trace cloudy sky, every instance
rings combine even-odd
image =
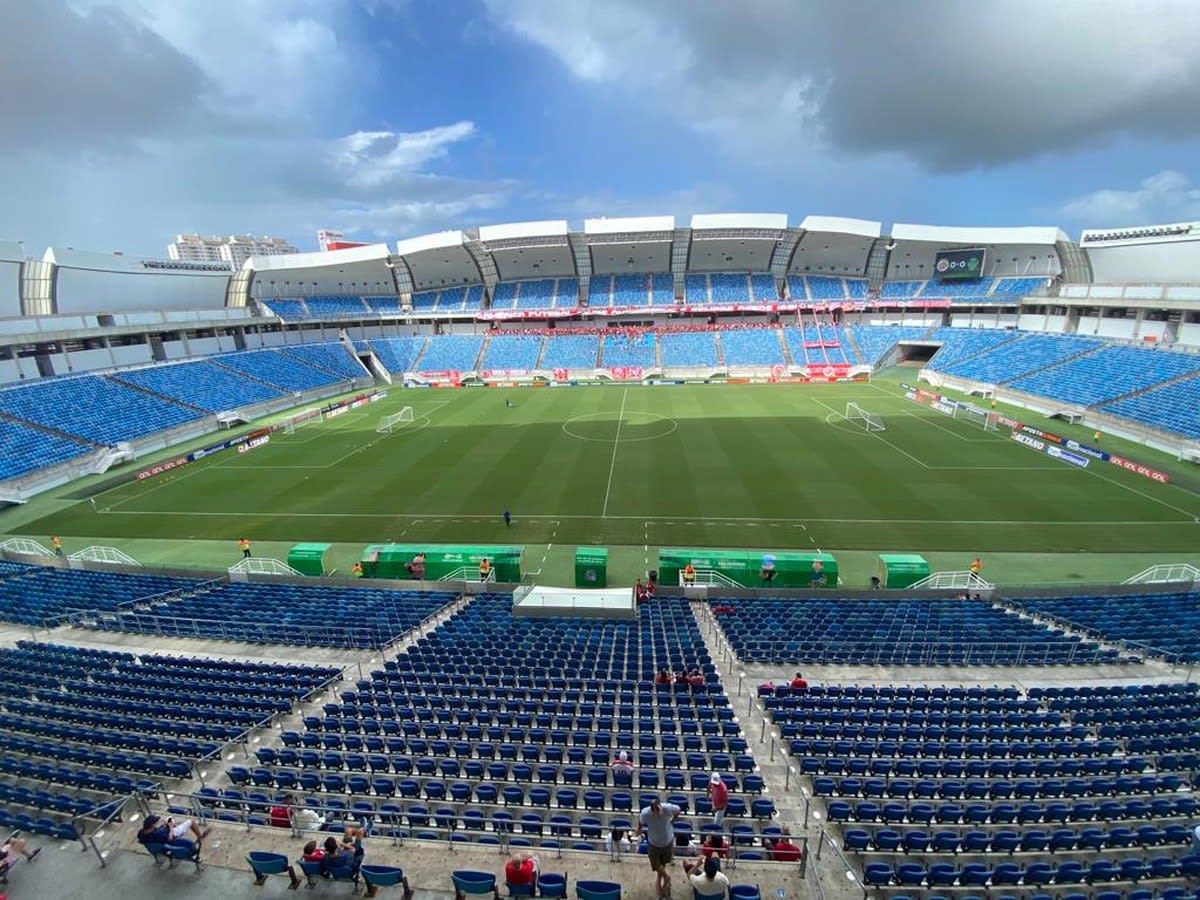
[[[339,228],[358,240],[392,240],[444,228],[533,219],[732,211],[785,212],[796,223],[808,213],[948,225],[1058,224],[1068,230],[1200,218],[1200,4],[1192,0],[835,0],[84,0],[7,3],[0,48],[0,239],[22,240],[32,256],[50,244],[160,256],[176,232],[276,234],[314,250],[316,228]]]

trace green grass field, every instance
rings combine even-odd
[[[597,543],[637,549],[673,545],[860,550],[952,551],[966,557],[978,553],[1162,553],[1165,562],[1200,547],[1200,497],[1174,485],[1160,485],[1099,461],[1082,471],[1017,444],[1008,437],[906,401],[895,375],[870,384],[649,387],[445,391],[392,389],[389,399],[300,430],[247,453],[227,451],[172,473],[114,487],[88,499],[47,501],[4,529],[14,533],[104,536],[114,539],[232,542],[244,533],[257,541],[323,540],[350,544],[394,540],[440,542],[510,542],[542,547]],[[841,419],[850,399],[884,419],[886,432],[870,433]],[[412,405],[416,420],[389,435],[376,434],[377,420],[404,405]],[[1162,467],[1164,458],[1124,443],[1122,451]],[[514,525],[506,529],[500,515],[510,508]],[[1044,418],[1023,412],[1024,420],[1045,424]]]

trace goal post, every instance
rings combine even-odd
[[[970,404],[959,402],[956,408],[956,413],[962,413],[961,418],[973,424],[980,426],[986,431],[996,431],[998,426],[999,417],[996,413]],[[961,417],[956,414],[956,418]]]
[[[410,423],[414,421],[413,411],[411,406],[404,406],[400,411],[381,418],[375,432],[382,434],[391,434],[397,427],[406,423]]]
[[[312,424],[316,424],[322,422],[324,418],[322,411],[318,408],[314,407],[288,418],[283,424],[283,429],[284,433],[289,435],[294,434],[297,429]]]
[[[861,424],[867,432],[881,432],[886,431],[886,427],[881,417],[864,409],[851,400],[846,406],[844,417],[845,421]]]

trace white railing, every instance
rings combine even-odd
[[[933,573],[920,581],[906,587],[905,590],[926,590],[947,589],[977,591],[989,590],[994,589],[995,585],[986,581],[976,574],[969,571],[941,572]]]
[[[104,564],[111,564],[137,566],[141,566],[140,562],[117,548],[109,546],[93,545],[69,555],[68,560],[73,563],[92,562]]]
[[[20,555],[54,557],[53,552],[37,541],[32,539],[14,537],[6,540],[0,544],[0,551],[5,551]]]
[[[477,566],[461,566],[438,579],[439,582],[459,581],[466,582],[489,583],[493,583],[497,580],[494,567],[489,571],[486,577],[481,577]]]
[[[735,588],[745,588],[746,586],[736,581],[718,570],[710,569],[696,569],[694,581],[685,581],[684,574],[681,569],[679,579],[680,586],[685,586],[692,584],[713,586],[714,585]]]
[[[248,557],[243,559],[233,566],[229,567],[228,571],[230,574],[304,576],[303,574],[281,561],[273,558],[259,557]]]
[[[1150,584],[1184,582],[1200,583],[1200,568],[1189,564],[1159,564],[1148,568],[1125,580],[1121,584]]]

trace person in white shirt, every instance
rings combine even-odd
[[[729,879],[720,869],[720,861],[714,855],[704,859],[702,866],[689,867],[685,863],[685,870],[689,872],[689,880],[694,889],[699,900],[727,899],[730,885]]]

